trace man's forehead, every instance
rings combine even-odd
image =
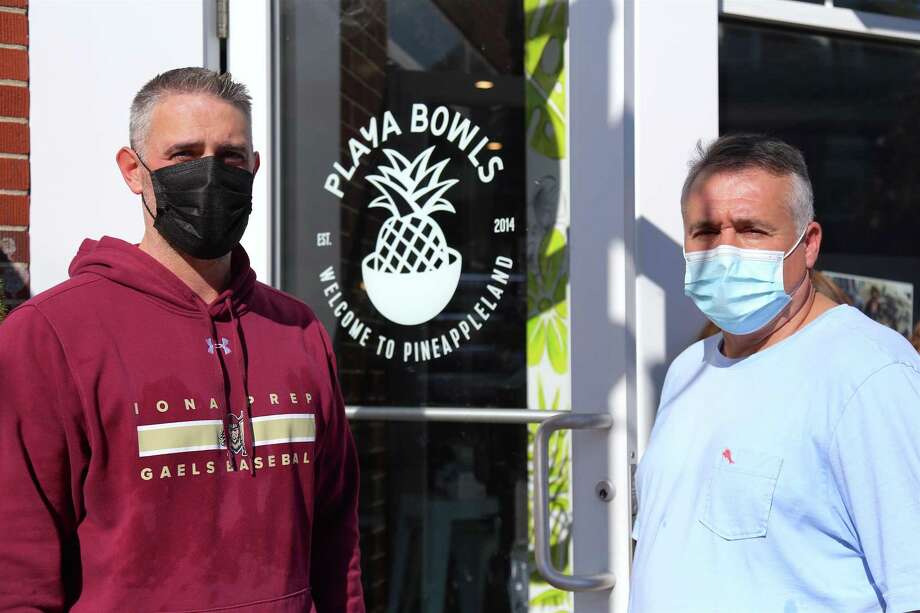
[[[694,181],[689,194],[708,199],[743,198],[757,197],[767,188],[779,186],[784,186],[789,178],[777,176],[758,168],[746,168],[734,169],[716,169],[702,172]]]
[[[245,113],[231,102],[213,94],[205,92],[188,92],[179,91],[161,94],[154,107],[154,115],[158,112],[181,109],[190,112],[197,110],[208,112],[233,112],[245,119]]]
[[[204,138],[220,140],[235,144],[248,144],[250,137],[250,129],[249,119],[243,111],[229,102],[206,93],[178,93],[165,95],[156,105],[151,114],[149,137],[161,137],[171,141],[177,138],[192,141]]]
[[[686,210],[688,221],[698,221],[702,219],[717,220],[760,220],[781,221],[792,217],[788,205],[789,191],[792,187],[790,177],[778,176],[758,168],[745,168],[745,169],[717,171],[699,175],[688,193]]]

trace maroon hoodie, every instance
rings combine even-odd
[[[71,279],[18,307],[0,327],[0,610],[149,611],[244,611],[333,613],[363,611],[357,528],[358,469],[355,448],[345,417],[329,337],[311,311],[300,302],[257,281],[242,247],[233,252],[232,284],[209,306],[160,263],[130,244],[109,238],[84,242],[70,269]]]

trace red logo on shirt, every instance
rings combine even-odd
[[[735,463],[732,458],[732,453],[730,449],[726,448],[727,449],[724,449],[722,453],[722,457],[730,464],[734,464]]]

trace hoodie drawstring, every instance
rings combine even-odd
[[[234,470],[238,470],[239,466],[231,436],[233,420],[237,418],[233,411],[230,376],[224,356],[228,353],[235,353],[242,380],[242,407],[238,425],[245,452],[249,457],[250,474],[255,476],[255,444],[248,385],[248,352],[242,330],[241,322],[233,307],[232,301],[229,296],[225,300],[225,305],[230,315],[233,339],[232,345],[225,347],[218,334],[216,324],[212,316],[208,315],[215,350],[223,383],[225,394],[224,403],[226,408],[222,420],[223,437],[229,460]]]
[[[219,337],[214,319],[209,313],[208,318],[210,324],[211,352],[216,355],[220,374],[224,391],[224,404],[225,410],[222,419],[222,424],[223,442],[226,449],[229,461],[234,470],[238,469],[235,455],[232,449],[231,429],[233,417],[230,392],[230,376],[223,357],[225,348],[217,346],[222,344]]]
[[[235,337],[235,345],[240,350],[236,352],[238,365],[242,378],[243,403],[247,429],[249,434],[248,441],[244,438],[243,444],[247,445],[250,458],[250,473],[255,476],[255,436],[251,411],[250,396],[248,386],[248,351],[240,320],[235,311],[231,300],[229,296],[224,300],[230,315],[233,333]]]

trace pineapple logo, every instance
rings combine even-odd
[[[425,323],[439,314],[453,297],[459,282],[462,260],[460,253],[448,245],[442,229],[432,215],[439,212],[456,213],[455,207],[443,196],[458,181],[454,179],[441,180],[441,176],[450,158],[430,165],[433,146],[425,150],[411,161],[393,149],[382,149],[390,164],[378,167],[378,173],[365,178],[382,193],[368,205],[384,208],[392,214],[383,224],[378,234],[374,251],[365,257],[362,263],[362,271],[365,287],[372,304],[389,320],[407,326]]]

